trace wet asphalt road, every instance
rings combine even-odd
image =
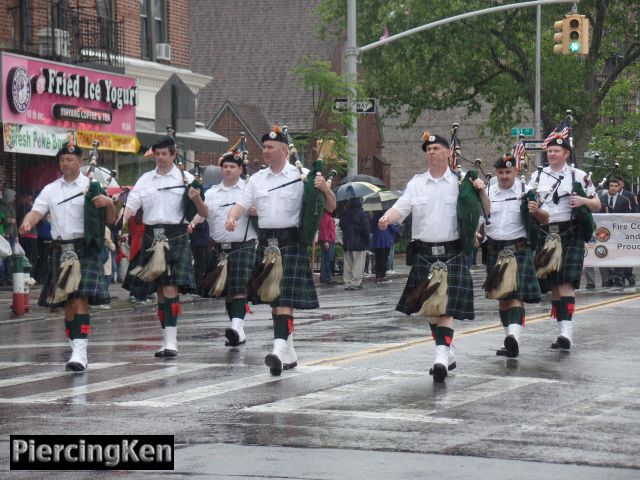
[[[405,280],[401,275],[386,285],[367,284],[364,290],[347,292],[339,285],[319,287],[321,310],[297,312],[295,341],[300,367],[272,378],[262,362],[272,343],[271,317],[266,306],[256,306],[246,319],[247,344],[237,348],[224,347],[224,330],[228,322],[222,301],[197,299],[185,304],[179,326],[179,359],[170,361],[153,359],[161,335],[153,306],[134,308],[120,299],[108,310],[94,310],[89,351],[90,370],[84,375],[64,372],[68,351],[60,316],[38,308],[19,320],[0,315],[0,468],[3,478],[96,478],[112,476],[132,478],[264,478],[319,479],[374,478],[501,479],[579,478],[640,479],[640,322],[640,296],[634,289],[578,291],[574,349],[568,354],[548,349],[557,331],[548,317],[549,301],[527,308],[528,324],[522,337],[520,358],[507,360],[494,355],[503,338],[495,302],[481,298],[482,271],[475,270],[477,320],[457,323],[454,341],[458,367],[443,384],[435,384],[427,374],[433,358],[433,345],[425,321],[393,311]],[[176,436],[175,468],[174,472],[8,472],[9,434],[170,434]],[[124,292],[114,286],[114,294],[124,299]],[[8,293],[1,295],[4,312]]]

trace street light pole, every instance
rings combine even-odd
[[[534,134],[536,139],[542,139],[541,122],[541,42],[541,27],[542,5],[537,5],[536,22],[536,45],[535,68],[535,89],[534,112],[534,120],[535,124],[534,129]],[[540,152],[536,152],[536,166],[542,164]]]
[[[347,40],[345,52],[346,60],[346,76],[348,81],[356,83],[357,79],[357,57],[358,53],[356,35],[356,0],[348,0],[347,11]],[[349,162],[348,171],[348,176],[354,176],[358,174],[358,142],[357,117],[353,116],[351,119],[351,125],[347,133]],[[352,90],[348,103],[348,109],[357,100],[355,90]]]
[[[357,80],[356,60],[359,53],[379,47],[408,36],[440,26],[478,16],[505,10],[527,8],[537,6],[536,45],[536,78],[534,107],[535,125],[535,131],[537,138],[541,138],[540,88],[541,26],[541,5],[568,3],[578,4],[580,0],[534,0],[513,4],[496,6],[472,12],[468,12],[443,19],[408,30],[358,48],[356,44],[356,0],[348,0],[347,14],[346,72],[349,79],[353,81]],[[357,174],[357,120],[353,119],[352,127],[348,133],[350,160],[349,175]],[[352,97],[355,99],[355,92]]]

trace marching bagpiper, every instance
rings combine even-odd
[[[163,343],[155,353],[156,358],[174,358],[178,355],[177,340],[177,324],[181,311],[179,292],[186,293],[195,287],[192,259],[185,217],[184,192],[195,179],[190,173],[182,171],[174,164],[177,154],[175,139],[170,136],[164,136],[152,146],[156,165],[155,169],[142,175],[128,195],[124,216],[125,224],[141,207],[143,211],[144,235],[142,248],[139,254],[146,257],[142,266],[130,271],[122,287],[129,289],[134,296],[141,298],[146,294],[156,291],[158,298],[157,312],[163,335]]]
[[[254,174],[249,180],[242,193],[230,211],[225,225],[230,232],[237,229],[239,220],[246,210],[253,206],[257,209],[259,227],[257,257],[259,261],[252,283],[257,295],[256,301],[271,304],[274,330],[273,351],[265,357],[265,364],[269,367],[271,375],[280,375],[283,370],[297,367],[297,356],[293,346],[293,336],[294,326],[293,309],[314,309],[319,307],[317,295],[313,280],[307,248],[301,244],[302,229],[300,229],[305,186],[299,169],[287,161],[289,157],[289,141],[280,127],[276,126],[262,137],[264,162],[269,167]],[[324,178],[319,175],[310,180],[326,201],[325,209],[332,212],[336,206],[335,196]]]
[[[551,345],[552,349],[567,350],[571,348],[573,327],[572,319],[575,307],[575,289],[579,286],[583,265],[585,243],[592,235],[593,229],[578,218],[578,213],[598,212],[602,206],[591,181],[585,186],[586,173],[568,164],[573,149],[567,134],[553,133],[545,140],[547,158],[549,165],[542,170],[543,175],[539,178],[538,192],[543,201],[541,208],[549,213],[549,223],[544,228],[548,234],[544,247],[536,256],[536,273],[540,281],[541,291],[545,293],[551,291],[552,304],[551,317],[556,319],[559,332],[556,340]],[[532,177],[529,184],[532,188],[536,186],[536,180]],[[586,196],[576,194],[577,190],[586,191]],[[566,131],[557,127],[556,132]]]
[[[244,330],[244,322],[247,298],[247,285],[251,277],[255,261],[255,247],[257,234],[247,213],[243,214],[238,220],[236,230],[232,232],[226,231],[225,224],[229,212],[240,196],[247,182],[241,177],[244,167],[241,151],[232,151],[224,154],[219,161],[222,172],[222,182],[209,188],[206,192],[204,202],[200,196],[200,192],[192,187],[189,191],[189,196],[196,205],[199,216],[208,221],[211,239],[215,242],[219,260],[216,269],[205,277],[201,286],[205,293],[215,297],[224,295],[226,308],[231,324],[225,331],[226,346],[236,346],[246,343],[246,336]]]
[[[500,319],[505,331],[504,347],[496,351],[497,356],[518,357],[520,334],[525,324],[525,311],[523,302],[538,303],[541,299],[541,294],[535,271],[524,215],[531,215],[541,224],[547,223],[549,217],[547,212],[539,208],[536,201],[527,200],[524,180],[517,182],[517,162],[513,155],[504,155],[497,160],[494,166],[497,182],[488,188],[491,201],[491,222],[484,225],[485,243],[487,250],[487,277],[484,287],[487,298],[498,299]],[[521,203],[526,201],[526,213],[522,212]]]
[[[47,213],[51,214],[52,253],[50,259],[50,267],[43,287],[39,305],[65,306],[65,332],[72,348],[72,354],[66,365],[66,370],[82,372],[88,368],[87,350],[90,325],[89,304],[99,305],[109,303],[108,285],[99,258],[104,235],[104,222],[112,224],[115,220],[116,210],[112,199],[103,193],[99,184],[92,188],[91,180],[80,172],[83,163],[82,150],[71,142],[66,142],[56,155],[63,176],[45,187],[35,200],[32,209],[24,218],[20,228],[20,234],[28,233]]]
[[[418,312],[427,318],[435,341],[435,356],[432,372],[434,381],[441,382],[446,378],[448,370],[453,370],[456,365],[451,345],[454,333],[454,319],[475,319],[472,278],[466,265],[466,256],[461,247],[457,208],[460,197],[459,177],[449,166],[449,143],[443,136],[424,133],[422,147],[428,163],[428,171],[415,176],[408,183],[403,195],[378,221],[379,228],[385,230],[390,224],[401,223],[408,215],[412,214],[411,270],[405,288],[395,309],[407,315]],[[475,179],[471,187],[477,191],[484,206],[488,210],[488,203],[483,180]],[[471,235],[475,237],[478,217],[472,227]]]

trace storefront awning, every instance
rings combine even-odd
[[[221,152],[226,150],[228,143],[228,139],[203,127],[196,126],[194,132],[177,132],[176,136],[179,146],[187,150],[193,150],[199,152]],[[136,134],[139,140],[142,145],[151,146],[157,139],[166,134],[165,132],[155,132],[155,121],[151,120],[136,118]]]

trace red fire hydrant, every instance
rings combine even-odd
[[[33,279],[31,279],[30,274],[32,267],[26,256],[13,254],[12,257],[12,271],[13,293],[13,303],[11,307],[15,315],[24,315],[24,313],[29,311],[30,303],[29,297],[30,291],[30,287],[33,283]]]

